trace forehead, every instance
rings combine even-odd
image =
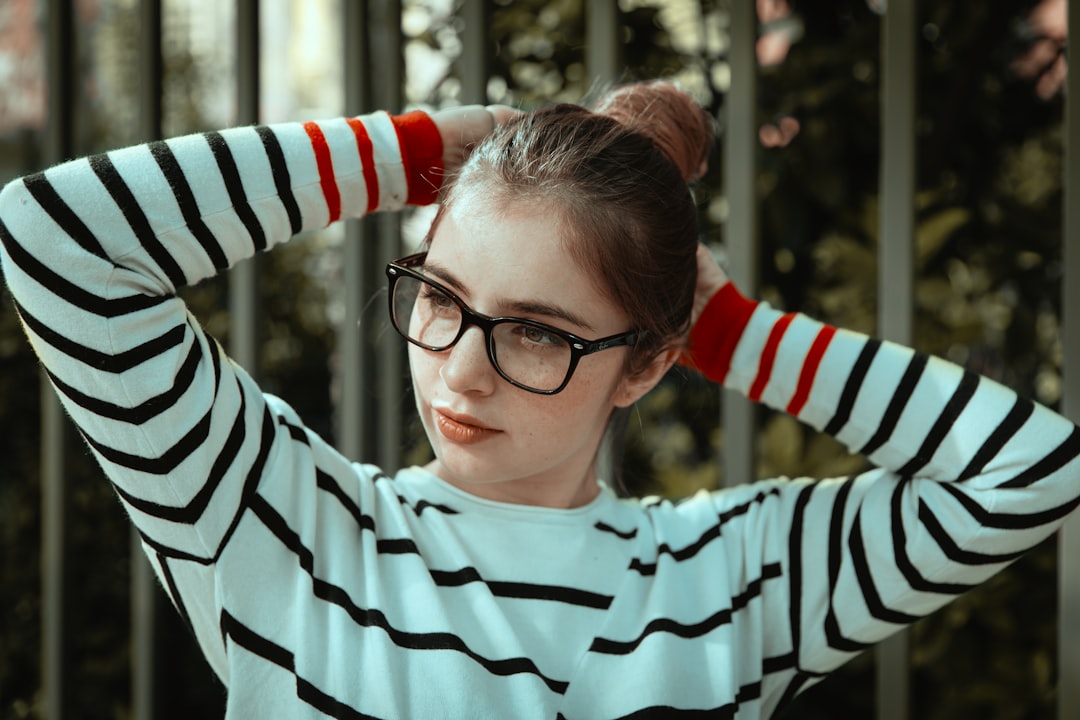
[[[567,250],[562,218],[552,204],[539,201],[497,202],[477,191],[459,195],[445,213],[432,235],[427,261],[447,270],[461,283],[463,297],[482,313],[499,315],[505,307],[526,302],[541,302],[569,309],[599,331],[613,333],[626,330],[627,318],[603,293],[597,282]]]

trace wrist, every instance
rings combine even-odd
[[[392,121],[398,136],[402,162],[406,178],[408,191],[406,202],[410,205],[424,205],[433,203],[437,199],[444,177],[443,152],[443,141],[437,125],[427,113],[420,111],[415,111],[404,114],[391,116]]]
[[[742,295],[733,283],[727,282],[709,298],[690,331],[687,348],[680,361],[684,365],[694,368],[713,381],[722,384],[727,376],[736,347],[758,303]]]

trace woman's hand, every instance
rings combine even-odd
[[[438,128],[443,142],[443,159],[444,167],[447,172],[453,172],[460,168],[474,147],[497,126],[504,123],[518,115],[520,111],[506,105],[468,105],[433,112],[430,116]]]
[[[718,291],[731,281],[714,257],[711,251],[703,244],[698,244],[696,257],[697,263],[697,279],[691,319],[691,329],[695,325],[709,301]]]

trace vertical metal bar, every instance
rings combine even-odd
[[[759,231],[756,163],[757,133],[756,127],[757,63],[755,50],[757,31],[757,23],[754,4],[738,0],[730,3],[730,48],[731,86],[725,99],[726,129],[723,141],[725,194],[729,209],[724,235],[729,275],[745,294],[753,296],[757,289]],[[730,486],[755,479],[754,456],[754,408],[749,400],[731,391],[723,391],[722,424],[724,435],[722,465],[724,484]]]
[[[882,32],[881,143],[880,182],[881,209],[879,220],[878,296],[879,332],[885,338],[906,344],[913,341],[912,324],[914,240],[915,137],[915,20],[916,2],[889,2],[884,16]],[[888,639],[877,648],[877,719],[882,720],[902,720],[908,716],[909,694],[909,663],[908,636],[905,630]]]
[[[258,358],[258,257],[236,265],[229,273],[230,355],[255,378],[259,375]],[[259,0],[237,0],[236,8],[237,48],[237,125],[250,125],[259,122]]]
[[[68,715],[67,697],[69,630],[65,588],[69,568],[67,552],[68,540],[66,531],[68,508],[66,485],[66,456],[69,443],[67,422],[62,408],[47,378],[42,376],[41,464],[42,482],[42,682],[44,693],[44,716],[50,720],[60,720]]]
[[[585,63],[588,76],[593,83],[604,84],[616,81],[619,77],[620,53],[621,46],[619,42],[619,12],[616,0],[589,0],[586,4],[586,50]]]
[[[51,720],[60,720],[69,714],[67,649],[70,645],[66,596],[66,582],[69,564],[68,559],[66,465],[70,431],[59,400],[46,376],[42,373],[41,413],[42,553],[41,557],[42,591],[42,656],[43,716]],[[47,93],[47,122],[45,131],[43,159],[48,166],[72,157],[74,150],[74,13],[72,0],[56,0],[46,5],[47,41],[46,77]]]
[[[587,76],[594,87],[600,88],[613,83],[618,79],[620,56],[620,48],[618,42],[619,10],[617,0],[588,0],[585,4],[585,31],[586,35],[585,50],[585,64]],[[615,469],[621,458],[617,456],[618,441],[609,431],[605,436],[597,456],[596,470],[599,477],[610,479],[619,477]]]
[[[487,85],[490,74],[491,44],[488,38],[489,17],[486,0],[464,0],[459,11],[463,27],[461,40],[462,44],[462,52],[458,61],[462,95],[461,99],[464,104],[488,104]]]
[[[156,705],[156,682],[159,672],[156,629],[161,609],[161,592],[156,583],[151,566],[143,555],[139,533],[131,528],[131,624],[132,646],[131,657],[132,715],[135,720],[151,720],[159,715]],[[141,0],[139,7],[139,23],[142,30],[138,35],[139,89],[138,103],[141,140],[145,142],[160,138],[162,131],[163,58],[162,53],[161,0]]]
[[[360,460],[374,457],[374,406],[370,390],[373,386],[374,353],[371,344],[364,340],[370,333],[361,325],[364,306],[374,289],[367,272],[375,263],[374,243],[372,239],[372,219],[347,221],[343,251],[345,294],[345,317],[338,338],[342,369],[338,448],[350,459]],[[343,1],[345,108],[346,114],[355,116],[372,109],[370,79],[371,67],[368,35],[368,0]]]
[[[1076,105],[1080,97],[1080,72],[1071,67],[1066,79],[1065,110],[1064,215],[1062,297],[1061,296],[1064,390],[1062,411],[1075,422],[1080,422],[1080,210],[1080,108]],[[1080,517],[1074,517],[1065,524],[1058,537],[1059,606],[1058,647],[1059,664],[1058,695],[1058,719],[1065,720],[1080,717],[1080,629]],[[1080,38],[1080,13],[1068,8],[1068,30],[1072,38]]]
[[[376,106],[387,110],[398,111],[403,103],[403,53],[401,31],[401,0],[371,0],[369,6],[370,32],[369,39],[372,61],[381,69],[372,78],[373,99]],[[378,437],[375,458],[380,466],[389,470],[401,466],[403,432],[402,423],[406,371],[402,343],[394,341],[381,343],[377,359],[377,419]],[[401,222],[399,214],[384,214],[376,218],[377,260],[370,268],[373,289],[383,287],[382,266],[399,255],[401,244]]]

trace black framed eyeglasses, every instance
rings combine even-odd
[[[566,387],[582,356],[615,347],[633,346],[638,334],[632,331],[595,340],[588,340],[549,325],[525,318],[486,316],[471,309],[452,291],[419,271],[426,257],[425,251],[389,263],[386,267],[390,318],[395,329],[412,344],[431,351],[440,352],[453,347],[471,325],[484,331],[488,358],[500,376],[515,386],[534,393],[549,395],[558,393]]]

